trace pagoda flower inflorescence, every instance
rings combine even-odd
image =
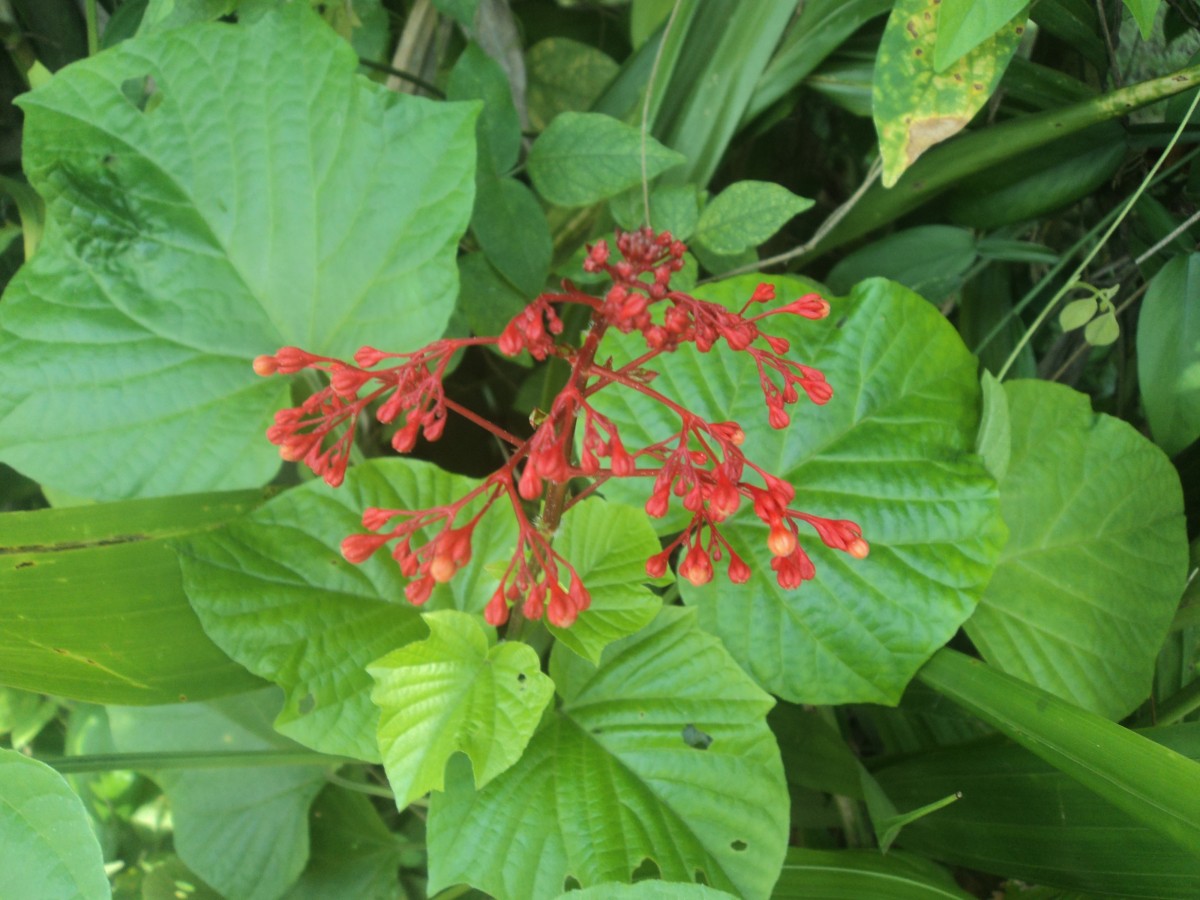
[[[760,329],[773,315],[825,318],[830,305],[814,293],[774,307],[774,287],[761,283],[738,312],[670,288],[671,277],[682,268],[685,244],[646,228],[616,236],[617,262],[603,239],[590,248],[583,269],[608,275],[613,284],[602,297],[590,296],[566,280],[560,292],[540,294],[497,336],[439,340],[411,353],[389,353],[365,346],[348,362],[287,347],[253,362],[259,375],[292,374],[310,368],[328,373],[329,384],[296,407],[281,410],[266,434],[285,460],[303,462],[333,487],[342,484],[358,417],[371,412],[380,423],[397,425],[391,444],[400,453],[411,451],[420,436],[432,442],[442,436],[449,413],[464,416],[512,447],[508,460],[467,494],[446,506],[417,510],[367,508],[362,517],[366,532],[348,536],[341,551],[349,562],[360,563],[386,545],[407,579],[406,596],[414,605],[427,601],[437,583],[449,581],[471,559],[473,531],[494,503],[506,501],[518,521],[517,546],[484,615],[493,626],[506,623],[512,604],[520,602],[524,616],[568,627],[590,604],[590,596],[577,571],[552,546],[552,535],[565,509],[613,478],[645,478],[652,482],[645,512],[662,518],[674,499],[692,516],[685,528],[645,564],[649,577],[663,576],[673,553],[680,551],[678,574],[698,586],[714,578],[714,563],[724,563],[731,582],[747,582],[752,571],[721,533],[720,526],[746,502],[766,525],[772,567],[782,588],[796,588],[816,572],[798,540],[800,521],[809,524],[826,545],[863,559],[869,548],[855,522],[817,517],[792,508],[795,488],[745,457],[743,430],[735,421],[711,422],[653,388],[653,360],[688,343],[705,353],[720,342],[754,359],[771,427],[781,430],[791,424],[790,408],[804,395],[821,406],[833,393],[821,372],[787,358],[789,343]],[[464,347],[491,345],[510,357],[527,351],[536,361],[556,357],[570,365],[570,376],[528,438],[520,438],[446,397],[442,381],[452,356]],[[637,392],[669,409],[678,419],[678,432],[647,447],[626,447],[614,422],[593,408],[592,399],[598,391],[619,387]],[[602,338],[609,329],[642,335],[646,351],[621,365],[595,359]],[[591,321],[577,348],[562,341],[564,304],[587,306]],[[571,498],[567,485],[580,478],[589,485]]]

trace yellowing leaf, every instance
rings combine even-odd
[[[873,112],[884,165],[883,184],[889,188],[924,151],[961,131],[990,96],[1012,56],[1024,30],[1025,15],[1019,15],[942,72],[935,71],[934,50],[937,44],[940,4],[937,0],[899,0],[893,9],[878,51],[872,94]]]

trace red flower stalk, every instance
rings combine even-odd
[[[715,562],[725,562],[729,580],[742,584],[752,576],[749,564],[737,555],[718,527],[746,502],[767,527],[767,545],[779,585],[793,589],[816,574],[799,542],[798,521],[808,523],[826,545],[863,559],[870,549],[854,522],[821,518],[792,508],[794,488],[749,460],[741,449],[746,435],[735,422],[710,422],[650,387],[656,373],[645,367],[657,357],[690,343],[705,353],[720,342],[751,356],[757,368],[770,426],[786,428],[801,392],[819,406],[829,401],[833,391],[820,371],[786,358],[788,341],[761,331],[760,324],[777,314],[823,319],[830,305],[814,293],[750,316],[748,309],[775,300],[774,287],[761,283],[738,313],[671,288],[671,277],[682,268],[685,244],[647,229],[617,234],[619,261],[611,262],[607,241],[590,246],[584,269],[607,274],[613,283],[603,297],[592,297],[564,280],[561,293],[542,293],[497,336],[439,340],[416,352],[395,354],[362,347],[351,364],[290,347],[255,360],[254,369],[264,375],[313,369],[326,372],[331,382],[297,408],[280,410],[267,434],[285,460],[302,461],[334,487],[343,480],[358,419],[374,403],[378,422],[400,422],[391,444],[401,454],[412,449],[420,435],[432,441],[442,436],[448,411],[462,415],[512,446],[510,459],[469,494],[446,506],[423,510],[366,509],[362,522],[369,533],[352,535],[342,543],[343,556],[361,563],[386,544],[409,582],[405,596],[419,605],[470,560],[472,535],[483,515],[503,497],[518,520],[518,547],[484,613],[493,626],[507,622],[511,605],[521,602],[523,615],[565,628],[587,608],[591,599],[577,571],[552,548],[552,536],[565,509],[611,478],[653,478],[645,511],[654,518],[666,515],[674,496],[692,517],[685,529],[645,565],[651,578],[663,575],[675,550],[683,551],[678,574],[698,586],[713,579]],[[493,345],[510,357],[527,350],[537,361],[556,356],[571,365],[571,375],[530,437],[522,440],[444,396],[442,382],[450,357],[464,346]],[[671,410],[679,419],[680,429],[667,439],[632,451],[622,443],[616,424],[593,408],[590,397],[613,384],[634,390]],[[647,351],[620,367],[595,361],[599,344],[608,328],[642,335]],[[558,342],[564,326],[556,307],[571,303],[589,308],[592,320],[580,347]],[[582,478],[592,482],[572,500],[567,498],[568,482]],[[543,504],[537,525],[526,510],[537,500]]]

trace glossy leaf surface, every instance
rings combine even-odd
[[[972,613],[1003,539],[995,486],[979,460],[972,455],[980,401],[975,362],[942,316],[926,301],[896,284],[875,280],[861,283],[847,299],[833,299],[831,316],[821,322],[783,316],[764,320],[763,328],[792,342],[788,357],[823,371],[835,394],[825,407],[797,404],[792,425],[781,432],[770,427],[754,361],[719,344],[708,355],[686,348],[647,366],[659,372],[653,388],[712,421],[736,421],[744,431],[746,456],[798,488],[793,506],[818,515],[858,522],[871,546],[871,556],[860,561],[824,547],[811,533],[801,532],[801,541],[816,565],[817,577],[796,590],[780,589],[771,570],[766,527],[745,507],[721,529],[754,572],[747,586],[730,586],[722,570],[703,588],[681,582],[684,601],[698,606],[703,626],[719,636],[735,657],[765,688],[793,702],[824,703],[863,701],[894,703],[917,668]],[[646,446],[678,430],[678,418],[658,404],[642,403],[635,392],[610,389],[596,395],[596,405],[618,422],[626,448]],[[737,308],[751,295],[759,279],[737,278],[705,288],[701,295]],[[608,493],[628,503],[645,503],[648,484],[609,484]],[[773,278],[780,304],[810,291],[810,286],[795,279]],[[639,341],[627,339],[610,344],[620,359],[637,355]],[[660,524],[664,533],[679,529],[683,520],[673,513]]]

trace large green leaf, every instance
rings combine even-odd
[[[357,566],[346,562],[337,550],[343,537],[362,530],[361,512],[370,506],[394,509],[423,509],[455,501],[477,483],[426,463],[393,458],[351,468],[343,486],[335,490],[315,481],[289,492],[220,531],[185,541],[180,548],[185,589],[207,633],[221,648],[252,671],[281,685],[287,697],[276,727],[293,739],[324,752],[378,761],[375,733],[379,710],[370,701],[372,682],[365,666],[389,652],[426,636],[427,630],[416,609],[404,599],[405,579],[386,551]],[[490,514],[476,533],[473,560],[449,582],[437,587],[426,608],[455,608],[480,613],[498,584],[485,567],[510,555],[516,542],[513,518]]]
[[[934,57],[939,38],[940,0],[897,0],[878,50],[872,94],[872,108],[883,160],[883,185],[890,188],[924,151],[962,130],[993,92],[1024,31],[1024,18],[1014,19],[942,72],[935,68]]]
[[[593,663],[599,663],[602,650],[615,640],[637,631],[649,623],[660,609],[661,601],[645,584],[649,579],[645,571],[646,560],[659,551],[660,545],[650,520],[642,510],[589,498],[564,515],[561,529],[555,539],[555,547],[575,568],[591,596],[591,604],[568,629],[548,626],[557,639]]]
[[[187,865],[223,895],[248,900],[274,900],[298,877],[308,858],[308,807],[325,784],[331,765],[232,767],[157,771],[152,773],[170,800],[176,852]],[[206,704],[179,704],[157,707],[109,707],[108,716],[114,743],[124,753],[267,751],[294,748],[294,744],[271,729],[271,717],[280,704],[279,692],[270,689]]]
[[[370,342],[396,351],[421,346],[443,332],[456,296],[455,252],[472,204],[475,104],[434,103],[394,94],[355,75],[356,56],[304,3],[294,2],[250,25],[206,24],[136,38],[65,70],[21,101],[25,112],[25,168],[47,203],[50,218],[40,251],[13,281],[0,308],[0,457],[37,480],[83,497],[114,498],[259,485],[279,466],[276,451],[259,436],[288,391],[284,379],[260,380],[249,368],[253,357],[288,343],[341,357]]]
[[[1154,276],[1139,313],[1137,335],[1139,387],[1152,434],[1167,453],[1174,455],[1200,437],[1200,309],[1194,299],[1200,295],[1200,252],[1175,257]]]
[[[13,512],[0,517],[0,683],[99,703],[158,704],[213,697],[254,688],[263,684],[209,641],[186,597],[171,540],[215,528],[262,503],[261,491],[242,492],[140,500],[30,512]]]
[[[1021,747],[992,740],[911,756],[875,771],[876,777],[897,805],[914,806],[955,791],[963,794],[957,803],[906,827],[899,840],[907,849],[954,864],[1039,884],[1126,897],[1193,898],[1200,895],[1200,855],[1164,841],[1159,834]],[[1200,724],[1192,724],[1144,731],[1139,734],[1193,759],[1200,758]]]
[[[1022,381],[1006,384],[1012,446],[1007,471],[1000,483],[1001,509],[1011,535],[978,609],[966,625],[967,632],[990,664],[1103,715],[1118,719],[1136,707],[1149,692],[1155,660],[1185,584],[1188,551],[1178,475],[1163,453],[1125,422],[1092,412],[1088,398],[1066,387],[1043,381]]]
[[[782,863],[788,831],[787,796],[778,750],[764,719],[772,701],[743,674],[716,640],[698,629],[692,612],[669,607],[647,628],[607,648],[598,669],[565,648],[555,648],[550,669],[562,701],[516,765],[478,791],[462,758],[451,761],[446,792],[433,794],[429,820],[431,893],[464,881],[503,900],[557,898],[571,878],[584,888],[606,882],[628,882],[645,859],[653,860],[665,880],[699,881],[744,898],[767,897]]]
[[[98,841],[91,828],[82,802],[58,773],[44,764],[10,749],[0,749],[0,864],[4,873],[4,896],[36,900],[56,898],[78,898],[82,900],[107,900],[111,895]]]
[[[609,116],[596,113],[564,112],[555,118],[534,143],[528,158],[529,174],[537,191],[549,202],[567,207],[588,205],[613,196],[639,183],[643,177],[642,158],[643,141],[639,130]],[[648,136],[645,142],[645,176],[650,179],[685,160],[681,155]]]
[[[1171,839],[1194,858],[1200,855],[1200,763],[981,662],[949,649],[942,649],[919,672],[922,681],[1148,827]]]
[[[445,763],[458,750],[470,757],[476,785],[484,786],[518,760],[554,693],[554,683],[541,671],[539,658],[533,647],[518,641],[489,646],[489,636],[481,619],[453,610],[442,610],[422,616],[431,633],[428,638],[391,652],[368,667],[376,683],[371,699],[381,708],[378,737],[389,781],[401,809],[431,790],[443,790]]]
[[[831,316],[819,322],[784,315],[767,320],[763,328],[792,342],[788,357],[823,370],[835,393],[825,407],[800,407],[789,430],[770,429],[755,362],[721,344],[705,355],[686,347],[649,365],[659,373],[653,388],[710,421],[734,420],[744,429],[746,457],[797,487],[795,506],[813,514],[858,522],[871,546],[871,556],[860,561],[824,547],[815,538],[803,541],[817,568],[817,578],[796,590],[779,589],[770,570],[765,528],[746,507],[721,529],[754,572],[747,586],[730,585],[722,575],[700,588],[681,582],[685,601],[698,605],[703,626],[719,635],[732,654],[765,687],[784,698],[804,703],[896,702],[913,672],[969,617],[989,576],[1003,536],[994,483],[972,451],[980,413],[976,363],[952,328],[931,304],[899,285],[874,279],[857,286],[848,299],[833,299]],[[618,423],[624,445],[632,450],[665,438],[680,428],[676,415],[631,391],[611,387],[596,395],[595,404]],[[757,279],[738,278],[704,288],[703,296],[738,308],[753,292]],[[609,482],[604,489],[625,502],[644,503],[649,486]],[[796,279],[771,278],[782,300],[806,293],[812,287]],[[601,350],[620,360],[640,352],[636,339],[622,339]],[[664,531],[680,527],[678,516],[663,519]]]

